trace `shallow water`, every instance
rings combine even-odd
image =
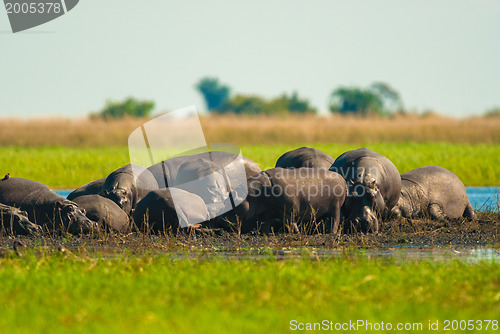
[[[484,211],[498,211],[500,204],[500,187],[466,187],[467,194],[475,210]]]
[[[342,257],[375,260],[385,260],[398,262],[419,261],[425,260],[436,261],[459,261],[469,263],[473,263],[482,261],[500,263],[500,248],[456,246],[428,247],[395,246],[387,248],[380,248],[337,250],[314,248],[306,248],[273,250],[265,248],[228,251],[229,250],[217,251],[178,253],[172,253],[173,256],[179,258],[223,258],[236,260],[251,259],[274,258],[280,260],[299,258],[324,259]]]

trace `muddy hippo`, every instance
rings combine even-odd
[[[152,191],[141,200],[137,205],[133,215],[133,219],[136,226],[140,231],[151,231],[156,233],[160,233],[190,226],[205,222],[210,220],[209,212],[203,200],[198,196],[181,189],[172,187]]]
[[[282,155],[277,161],[275,167],[286,168],[298,168],[303,167],[318,168],[322,168],[329,169],[334,162],[334,159],[329,155],[325,153],[314,148],[302,147],[297,149],[290,151]]]
[[[392,210],[393,214],[407,218],[422,218],[429,217],[436,220],[450,220],[462,218],[462,217],[473,220],[476,218],[473,208],[467,196],[465,186],[456,175],[444,168],[436,166],[425,166],[400,175],[402,184],[401,195],[397,204]]]
[[[245,180],[254,175],[258,174],[262,170],[254,161],[242,156],[228,152],[220,151],[213,151],[190,155],[186,155],[172,158],[161,162],[149,167],[148,170],[151,171],[160,186],[163,187],[175,184],[175,180],[177,176],[180,166],[187,161],[197,159],[204,159],[213,161],[217,167],[224,171],[228,178],[232,181],[240,178],[239,164],[242,163],[246,174],[244,178]],[[234,188],[238,187],[238,182],[232,182]]]
[[[93,221],[98,222],[101,228],[105,228],[119,232],[127,232],[130,228],[130,221],[129,217],[116,203],[109,199],[98,195],[84,195],[78,197],[73,200],[76,203],[82,208],[86,210],[86,216]]]
[[[96,195],[100,193],[106,179],[104,178],[98,180],[92,181],[76,189],[67,196],[67,199],[72,200],[73,200],[78,197],[86,195]]]
[[[355,149],[344,153],[337,158],[330,168],[330,170],[339,173],[345,178],[348,188],[348,196],[342,209],[344,215],[356,230],[363,232],[378,232],[379,226],[379,219],[387,217],[392,209],[398,202],[401,190],[401,181],[399,173],[394,164],[388,159],[382,155],[365,148]]]
[[[27,212],[29,220],[34,223],[41,226],[46,230],[51,231],[62,230],[73,234],[88,233],[98,230],[98,224],[85,216],[85,211],[80,208],[76,203],[68,200],[52,191],[49,187],[41,183],[21,178],[10,178],[0,182],[0,203],[15,207]]]
[[[29,235],[34,234],[41,231],[41,227],[33,223],[29,220],[27,212],[21,210],[14,207],[3,204],[0,204],[0,226],[5,229],[7,233],[15,235]]]
[[[125,213],[130,214],[140,200],[151,190],[159,189],[155,178],[153,176],[148,170],[140,166],[128,164],[114,171],[106,178],[99,195],[110,199],[118,205]]]
[[[261,172],[248,180],[249,186],[249,193],[245,200],[233,211],[220,218],[234,222],[237,218],[241,220],[241,232],[246,233],[259,227],[261,221],[265,229],[269,223],[276,229],[282,228],[285,222],[293,223],[309,231],[337,233],[341,217],[341,209],[347,194],[346,181],[338,174],[322,168],[299,168],[293,169],[275,168]],[[319,227],[310,225],[312,221],[327,223]]]

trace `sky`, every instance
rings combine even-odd
[[[233,93],[254,94],[269,98],[296,91],[321,111],[326,113],[329,94],[340,85],[366,87],[377,80],[388,83],[399,92],[407,109],[420,112],[431,109],[446,115],[458,117],[481,114],[487,109],[500,106],[500,0],[427,0],[411,1],[381,0],[329,1],[311,0],[198,1],[124,0],[81,0],[73,10],[52,21],[24,32],[12,34],[5,8],[0,8],[0,118],[80,117],[101,109],[107,100],[122,100],[129,96],[156,101],[155,113],[195,105],[201,112],[207,108],[195,85],[204,76],[216,77],[231,87]]]

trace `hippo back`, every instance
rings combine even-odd
[[[73,200],[78,197],[86,195],[95,195],[100,193],[106,179],[104,178],[98,180],[92,181],[76,189],[67,196],[67,199],[72,200]]]
[[[329,169],[334,162],[334,159],[329,155],[325,153],[314,148],[302,147],[297,149],[287,152],[280,157],[277,161],[275,167],[288,168],[299,168],[303,167],[314,168],[322,168]]]

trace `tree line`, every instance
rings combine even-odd
[[[208,112],[214,114],[258,115],[317,114],[317,109],[306,99],[299,96],[297,92],[282,95],[272,98],[265,98],[258,95],[237,93],[233,94],[231,88],[226,84],[221,83],[218,78],[210,77],[204,77],[196,83],[195,88],[203,96]],[[381,116],[405,112],[403,102],[399,92],[388,84],[383,82],[375,82],[367,87],[340,86],[333,90],[328,98],[328,109],[333,114],[368,116],[377,115]],[[107,118],[138,117],[150,117],[155,105],[154,101],[146,100],[140,100],[130,97],[121,102],[107,101],[103,109],[96,113],[92,113],[90,117],[109,119]],[[500,108],[494,108],[487,111],[486,116],[493,117],[500,115]]]

